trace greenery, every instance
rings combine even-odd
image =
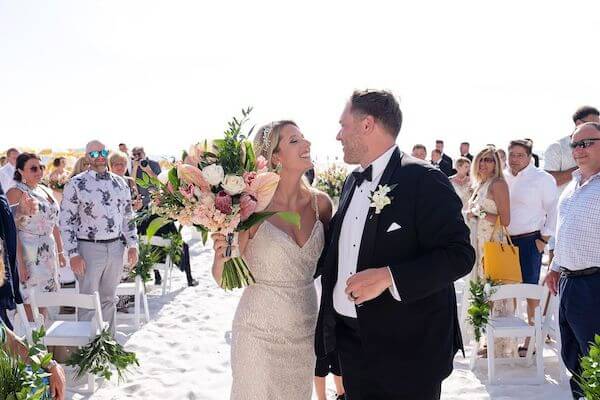
[[[491,306],[489,300],[494,291],[493,286],[495,286],[496,282],[490,279],[485,280],[478,278],[474,281],[470,281],[470,300],[469,298],[470,305],[468,309],[468,315],[467,320],[472,325],[476,341],[479,341],[483,333],[485,333],[485,327],[489,320],[490,310]]]
[[[583,390],[586,400],[600,400],[600,335],[596,334],[593,342],[590,342],[590,348],[587,356],[582,357],[581,362],[582,373],[577,379],[578,382]]]
[[[161,252],[153,246],[149,244],[145,243],[139,243],[139,255],[137,264],[132,269],[130,273],[132,277],[139,275],[144,283],[152,279],[152,275],[153,267],[155,264],[160,262],[161,256]]]
[[[26,365],[24,361],[19,356],[7,352],[0,347],[0,400],[42,400],[49,399],[48,394],[49,374],[44,371],[52,359],[52,354],[47,352],[46,347],[40,342],[45,334],[43,326],[39,331],[33,331],[33,345],[26,344],[30,361],[30,365]]]
[[[117,372],[119,382],[123,381],[128,368],[134,365],[140,366],[136,356],[133,352],[125,351],[121,345],[115,341],[108,329],[104,329],[90,344],[81,348],[71,356],[67,362],[67,365],[74,366],[77,370],[76,378],[80,378],[89,373],[110,380],[113,374],[112,370],[113,366]]]
[[[166,247],[160,247],[158,250],[161,256],[160,255],[161,260],[166,258],[167,254],[175,265],[180,265],[182,259],[183,253],[183,245],[184,243],[180,231],[178,232],[172,232],[164,236],[164,238],[170,240],[170,246]]]
[[[324,191],[326,193],[332,198],[340,197],[344,183],[348,174],[345,168],[333,164],[324,171],[318,173],[316,177],[315,187],[320,190]]]
[[[254,128],[253,126],[247,134],[242,134],[242,127],[248,121],[248,117],[252,110],[252,106],[242,110],[242,118],[240,119],[233,117],[232,121],[228,122],[228,128],[224,133],[224,139],[214,140],[214,144],[217,150],[217,157],[226,174],[242,175],[247,170],[255,170],[255,155],[251,144],[248,140]]]

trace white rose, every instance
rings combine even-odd
[[[215,186],[219,184],[223,181],[224,177],[224,170],[220,165],[216,164],[212,164],[202,169],[202,174],[204,178],[211,186]]]
[[[233,196],[238,194],[242,192],[246,187],[245,181],[244,181],[243,177],[235,175],[226,175],[221,185],[223,189],[228,195]]]
[[[157,179],[162,183],[167,185],[168,179],[169,170],[163,170],[157,177]]]

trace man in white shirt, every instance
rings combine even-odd
[[[600,253],[598,249],[600,238],[600,123],[585,123],[578,127],[571,138],[572,153],[579,168],[573,174],[574,179],[568,184],[560,198],[558,208],[555,255],[546,282],[551,291],[556,294],[560,285],[560,300],[559,321],[563,361],[574,377],[581,374],[580,359],[589,352],[589,344],[600,331],[599,304],[598,300],[600,291]],[[571,379],[571,389],[575,400],[583,395],[576,381]]]
[[[551,175],[537,168],[531,163],[532,157],[532,144],[528,139],[511,141],[508,150],[508,158],[509,166],[504,175],[508,185],[510,194],[510,223],[508,227],[508,231],[514,244],[519,248],[519,257],[523,279],[523,283],[539,284],[540,273],[544,249],[550,237],[554,234],[556,223],[556,210],[558,195],[555,180]],[[533,323],[534,311],[539,302],[529,298],[527,310],[529,322]]]
[[[571,148],[569,146],[571,139],[571,135],[568,135],[553,143],[548,147],[545,153],[544,164],[544,170],[552,175],[555,179],[559,192],[559,197],[567,185],[572,179],[572,173],[578,168],[573,157]],[[576,110],[572,117],[572,119],[576,127],[587,122],[600,122],[600,113],[596,108],[589,106],[583,106]],[[554,248],[554,238],[551,238],[549,246],[551,260],[553,258]]]
[[[16,148],[9,148],[6,153],[7,158],[7,162],[4,166],[0,168],[0,184],[5,194],[15,185],[14,177],[16,162],[16,160],[20,153]]]

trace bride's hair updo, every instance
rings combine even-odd
[[[262,155],[269,163],[269,167],[273,168],[274,166],[271,159],[273,154],[278,151],[281,131],[286,125],[292,125],[298,128],[298,126],[294,121],[288,120],[282,120],[280,121],[275,121],[262,126],[257,132],[254,141],[254,148],[256,156],[257,157]]]

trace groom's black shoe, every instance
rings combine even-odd
[[[188,281],[188,285],[189,287],[193,287],[198,286],[199,282],[195,279],[192,279]]]
[[[337,395],[336,400],[344,400],[346,399],[345,394],[340,394],[342,395]]]

